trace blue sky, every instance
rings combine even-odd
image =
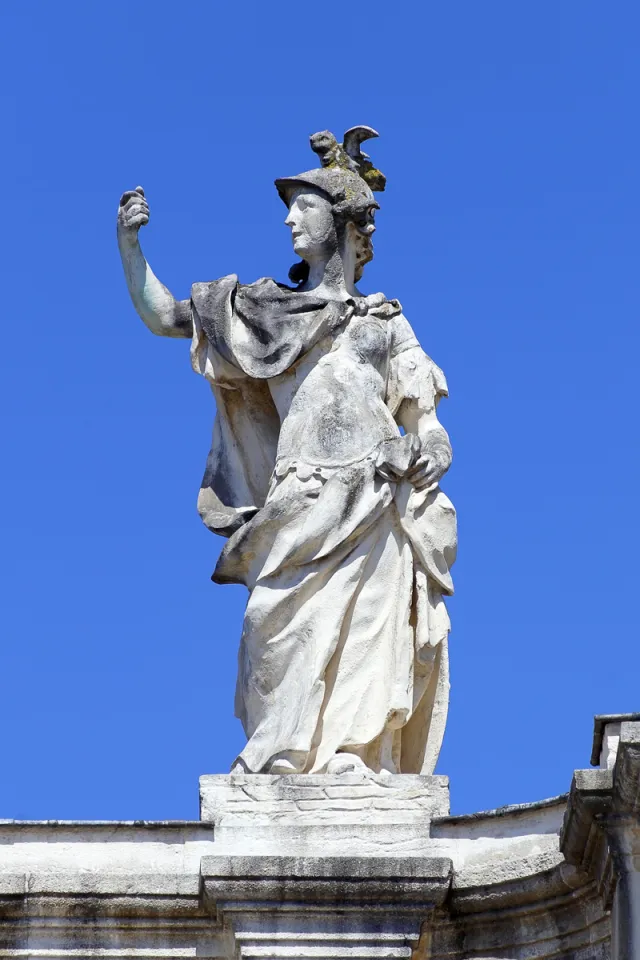
[[[165,2],[51,3],[23,0],[5,5],[1,17],[3,231],[4,337],[0,360],[0,413],[4,465],[0,474],[0,818],[189,818],[197,816],[197,777],[227,770],[244,739],[232,707],[244,588],[213,586],[209,578],[222,542],[206,531],[194,510],[214,413],[208,386],[190,371],[187,343],[152,337],[129,303],[115,244],[115,212],[121,191],[143,184],[153,212],[141,242],[157,274],[181,298],[193,282],[237,272],[245,283],[265,275],[284,280],[292,258],[284,210],[271,181],[314,165],[308,134],[366,123],[381,131],[370,152],[389,178],[363,290],[399,298],[426,350],[446,371],[452,396],[440,409],[456,455],[444,487],[459,511],[460,549],[451,619],[452,694],[448,728],[438,771],[450,775],[455,813],[538,799],[568,790],[573,768],[588,766],[593,714],[639,709],[638,594],[638,304],[640,13],[633,2],[464,0],[353,4]]]

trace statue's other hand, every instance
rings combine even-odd
[[[142,187],[138,186],[134,190],[126,191],[121,197],[118,210],[118,230],[126,236],[135,238],[140,227],[146,225],[149,220],[149,207]]]
[[[450,467],[452,458],[450,447],[443,443],[426,444],[417,461],[408,472],[407,478],[416,489],[420,490],[438,482]]]

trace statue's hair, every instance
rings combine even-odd
[[[371,236],[365,236],[358,234],[356,242],[356,255],[355,282],[359,282],[363,275],[365,265],[373,259],[374,255],[373,248],[373,244]]]

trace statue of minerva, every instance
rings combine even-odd
[[[422,350],[397,300],[361,293],[356,285],[372,255],[376,202],[372,191],[384,190],[385,178],[361,149],[361,142],[378,134],[363,125],[347,131],[342,145],[327,130],[310,138],[321,167],[276,181],[299,262],[289,272],[291,286],[265,278],[245,286],[235,275],[193,285],[190,300],[179,301],[156,279],[139,246],[138,231],[149,219],[149,205],[141,187],[123,194],[118,213],[118,241],[129,291],[137,312],[153,334],[191,339],[192,367],[210,382],[217,408],[212,443],[198,499],[199,515],[210,530],[227,538],[212,578],[217,583],[245,583],[249,593],[240,644],[236,707],[248,740],[231,771],[268,774],[433,773],[441,744],[448,705],[448,616],[442,596],[453,593],[450,572],[456,549],[455,510],[438,485],[451,463],[450,439],[436,417],[437,402],[448,392],[444,374]]]

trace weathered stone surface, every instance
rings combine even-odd
[[[214,857],[203,858],[202,867],[205,890],[237,947],[240,957],[308,958],[379,957],[410,957],[419,940],[424,923],[443,902],[448,892],[451,878],[450,860],[415,857],[308,857],[300,858],[269,856],[253,857]]]
[[[200,858],[211,852],[214,835],[213,824],[199,822],[164,822],[154,823],[46,821],[42,822],[0,821],[0,877],[10,872],[25,872],[30,876],[71,876],[75,874],[99,876],[135,875],[178,876],[199,874]]]
[[[141,187],[123,194],[118,213],[118,241],[131,298],[144,323],[157,335],[192,338],[192,367],[209,381],[217,404],[213,440],[197,505],[207,528],[228,538],[212,578],[218,583],[244,583],[250,592],[241,637],[236,709],[249,738],[233,770],[252,774],[433,773],[444,733],[449,693],[447,641],[450,626],[444,598],[454,591],[450,571],[456,552],[456,512],[438,485],[451,464],[451,445],[437,417],[438,402],[448,393],[444,374],[422,350],[398,302],[380,293],[365,295],[355,286],[371,256],[377,204],[371,191],[384,189],[385,179],[361,151],[360,142],[377,134],[366,126],[348,130],[342,145],[326,130],[310,138],[322,167],[276,181],[300,263],[294,267],[295,289],[266,278],[244,286],[234,274],[210,283],[194,283],[190,300],[178,302],[156,278],[140,250],[137,231],[149,221],[149,205]]]
[[[209,894],[214,901],[268,900],[276,904],[304,900],[342,902],[362,902],[441,904],[444,900],[450,885],[452,866],[450,859],[414,857],[280,857],[272,855],[252,856],[217,856],[204,857],[200,868]]]
[[[594,732],[591,759],[592,766],[599,766],[605,769],[611,769],[615,763],[620,737],[620,730],[622,722],[640,722],[640,713],[628,713],[626,714],[609,714],[597,715],[594,720]]]
[[[234,775],[201,778],[202,810],[209,820],[191,824],[3,823],[0,835],[0,887],[0,956],[37,957],[219,957],[228,960],[343,960],[347,958],[408,958],[535,960],[609,960],[610,920],[594,857],[570,864],[558,847],[567,797],[464,816],[448,817],[448,785],[444,777],[326,775],[289,777]],[[600,802],[617,779],[629,777],[639,731],[622,728],[620,768],[577,775],[573,790],[596,790]],[[565,828],[575,815],[566,813]],[[620,796],[631,796],[629,784]]]
[[[481,900],[486,903],[494,888],[504,900],[507,884],[520,882],[554,869],[564,862],[558,846],[558,838],[566,806],[566,797],[562,796],[537,803],[518,805],[467,816],[436,818],[430,827],[431,849],[443,850],[454,861],[455,869],[454,885],[458,901],[462,902],[462,891],[470,891],[465,902],[476,896],[472,891],[480,891]]]
[[[371,856],[425,853],[429,846],[429,820],[449,812],[448,781],[446,777],[341,775],[293,776],[280,777],[234,774],[229,776],[203,776],[200,782],[201,818],[215,823],[216,847],[219,851],[281,854],[283,849],[292,854],[345,855]]]
[[[315,811],[333,821],[344,811],[358,809],[384,821],[386,809],[393,809],[394,823],[399,816],[413,817],[417,813],[426,813],[432,816],[446,816],[449,811],[449,789],[448,778],[443,776],[375,776],[359,774],[319,775],[308,778],[299,775],[281,776],[234,775],[205,775],[200,779],[201,797],[201,819],[219,821],[240,818],[244,821],[250,818],[273,820],[295,813],[301,819],[316,819],[314,812],[305,818],[302,811]]]
[[[602,902],[611,911],[612,927],[611,955],[614,960],[636,960],[640,955],[640,723],[636,714],[597,717],[591,763],[601,762],[601,769],[575,771],[561,837],[561,849],[568,862],[576,865],[595,879]]]

